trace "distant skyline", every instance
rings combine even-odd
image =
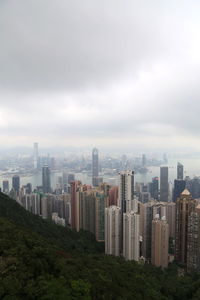
[[[65,0],[54,1],[50,0],[22,0],[12,1],[0,1],[0,134],[1,132],[0,147],[9,148],[21,146],[32,147],[34,142],[38,142],[41,148],[64,147],[73,147],[107,149],[114,152],[122,151],[147,152],[200,152],[200,120],[199,116],[200,108],[199,64],[200,60],[200,39],[199,35],[200,23],[199,15],[200,1],[166,1],[154,0],[150,1],[118,0],[77,0],[73,1]]]

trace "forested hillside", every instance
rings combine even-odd
[[[0,198],[0,299],[141,299],[154,300],[174,299],[178,300],[191,299],[195,300],[200,299],[200,277],[198,274],[188,275],[184,277],[178,277],[177,274],[176,266],[171,266],[167,271],[163,271],[150,265],[143,265],[133,262],[125,262],[124,259],[107,256],[101,253],[102,245],[98,245],[91,234],[83,232],[77,233],[43,220],[39,217],[31,214],[18,205],[18,204],[1,193]]]

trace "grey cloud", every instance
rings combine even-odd
[[[133,1],[95,1],[91,0],[79,1],[54,1],[50,0],[40,1],[31,1],[19,0],[3,2],[0,8],[0,39],[1,43],[0,54],[0,84],[1,88],[25,90],[50,89],[78,89],[85,86],[94,86],[107,83],[107,81],[118,78],[123,74],[129,74],[136,76],[139,68],[146,68],[145,64],[151,64],[151,60],[158,59],[162,53],[167,51],[165,41],[160,39],[162,32],[162,20],[152,8],[157,6],[158,2],[154,0],[151,4]]]
[[[162,1],[104,0],[100,1],[92,0],[58,0],[28,1],[22,0],[0,1],[0,131],[16,144],[27,135],[30,140],[40,140],[48,138],[54,145],[64,140],[68,143],[72,140],[81,138],[91,142],[95,139],[100,139],[102,144],[115,139],[121,144],[123,140],[132,144],[150,139],[160,141],[167,146],[173,137],[178,141],[185,137],[198,137],[200,124],[199,117],[200,106],[199,101],[200,92],[199,83],[200,44],[198,34],[200,25],[198,13],[200,4],[195,1]]]

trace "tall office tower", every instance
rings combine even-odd
[[[96,240],[100,242],[104,242],[105,240],[105,216],[106,198],[107,198],[105,194],[102,192],[98,192],[96,193],[95,210],[95,234]]]
[[[92,182],[93,186],[98,186],[98,182],[99,170],[99,164],[98,153],[98,149],[96,148],[95,147],[92,151]]]
[[[168,180],[168,167],[161,167],[160,170],[160,201],[165,202],[169,201],[168,200],[169,187]]]
[[[43,165],[42,172],[42,180],[43,192],[46,193],[50,193],[51,191],[51,183],[50,174],[50,170],[48,166],[49,165],[45,165],[44,167]]]
[[[144,153],[142,156],[142,166],[145,167],[146,165],[146,155]]]
[[[156,266],[159,267],[166,268],[168,265],[168,258],[169,238],[169,226],[167,222],[165,217],[162,217],[160,221],[160,219],[158,214],[157,214],[152,222],[152,237],[151,258],[151,263]]]
[[[3,193],[4,193],[8,194],[9,192],[9,181],[7,180],[3,180]]]
[[[121,208],[116,206],[111,206],[107,208],[105,208],[105,253],[108,254],[118,256],[120,255],[121,235],[121,219],[122,221],[121,214]]]
[[[177,179],[179,180],[183,180],[184,168],[184,166],[179,162],[178,161],[177,168]]]
[[[19,195],[20,185],[20,177],[18,175],[14,175],[12,178],[12,187],[14,191],[15,191],[17,195]]]
[[[72,181],[70,184],[71,203],[71,227],[72,229],[76,229],[78,232],[80,229],[80,222],[79,213],[80,207],[79,203],[80,201],[79,192],[80,182],[78,181]]]
[[[192,179],[191,182],[191,187],[190,191],[192,195],[193,198],[199,198],[200,196],[200,178],[198,177],[196,177]]]
[[[158,195],[159,183],[159,179],[158,177],[154,177],[153,179],[152,177],[152,181],[149,185],[149,191],[151,195],[151,197],[157,200],[158,200]]]
[[[136,212],[130,211],[132,212],[124,213],[123,220],[123,256],[124,256],[126,260],[133,260],[138,261],[140,256],[139,249],[140,242],[139,227],[139,214],[135,213]]]
[[[181,194],[184,190],[186,186],[186,181],[184,180],[179,179],[175,179],[174,182],[173,198],[173,202],[176,202],[177,198],[179,198]]]
[[[34,169],[38,169],[38,143],[34,143],[33,149],[34,147],[33,157],[33,161]]]
[[[175,243],[175,259],[179,262],[186,264],[187,262],[187,251],[188,231],[188,219],[190,214],[195,211],[196,203],[196,202],[192,197],[190,193],[186,188],[181,194],[181,196],[177,199],[176,204],[176,212]]]
[[[191,212],[188,218],[188,232],[187,251],[187,271],[189,272],[196,271],[200,272],[200,204],[196,207],[195,212]]]

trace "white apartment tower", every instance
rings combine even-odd
[[[132,210],[137,212],[137,201],[134,200],[134,172],[132,171],[130,171],[126,170],[128,171],[123,171],[119,173],[119,200],[118,198],[119,203],[118,204],[120,208],[121,206],[122,212],[122,213],[126,213],[132,211]]]
[[[140,231],[139,214],[138,214],[133,211],[126,213],[123,216],[123,256],[124,256],[126,260],[133,260],[138,261],[140,256],[139,249],[140,242],[140,238],[139,231]]]
[[[111,206],[106,208],[105,209],[105,253],[108,254],[118,256],[120,255],[121,232],[121,208],[116,206]]]

